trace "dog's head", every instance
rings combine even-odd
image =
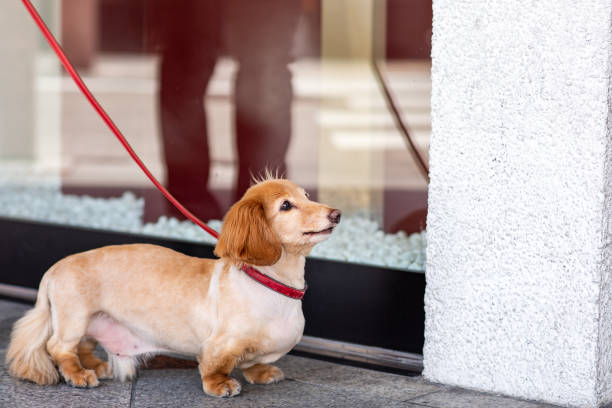
[[[340,221],[341,215],[340,210],[309,200],[307,192],[290,181],[281,179],[273,179],[260,182],[250,188],[240,200],[232,206],[226,215],[215,252],[218,257],[225,257],[259,266],[271,265],[277,262],[281,256],[283,249],[287,251],[307,254],[315,244],[326,239]]]

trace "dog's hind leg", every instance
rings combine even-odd
[[[89,318],[87,313],[77,312],[78,308],[73,307],[67,308],[65,304],[63,308],[53,310],[54,329],[54,333],[47,343],[47,350],[58,367],[61,374],[68,384],[78,387],[94,387],[99,384],[97,376],[94,370],[84,368],[81,364],[77,351],[78,346],[86,332]]]
[[[94,370],[98,379],[107,379],[112,378],[111,370],[108,362],[103,361],[94,354],[94,350],[97,344],[96,340],[90,338],[81,340],[77,348],[77,353],[81,363],[84,368]]]

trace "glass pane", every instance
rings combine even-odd
[[[309,191],[312,199],[343,209],[343,220],[332,238],[314,249],[313,256],[413,270],[423,270],[427,184],[388,105],[372,64],[374,60],[421,154],[426,158],[429,139],[429,43],[432,3],[398,0],[233,0],[226,1],[116,0],[64,0],[34,3],[91,90],[154,175],[192,212],[218,229],[224,212],[245,192],[254,176],[268,169],[286,176]],[[4,72],[0,94],[0,216],[30,219],[210,242],[216,242],[173,208],[143,175],[61,67],[19,1],[1,4]]]

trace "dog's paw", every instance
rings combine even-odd
[[[211,396],[220,397],[232,397],[239,394],[241,390],[241,384],[236,380],[227,376],[223,375],[216,375],[208,378],[203,379],[203,388],[205,393]]]
[[[71,385],[71,386],[80,388],[95,387],[99,385],[98,377],[96,375],[95,371],[87,369],[82,369],[68,373],[64,371],[61,372],[67,384]]]
[[[113,378],[109,363],[107,362],[101,362],[101,363],[97,365],[94,369],[96,375],[98,379],[109,379]]]
[[[243,374],[245,378],[249,383],[254,384],[267,384],[276,383],[285,379],[284,372],[283,374],[282,370],[275,366],[266,364],[257,364],[253,366],[243,370]]]

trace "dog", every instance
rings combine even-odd
[[[300,300],[276,292],[256,281],[243,270],[243,265],[253,266],[260,272],[285,285],[295,288],[305,288],[304,269],[306,257],[314,245],[328,238],[341,219],[341,211],[310,200],[306,192],[288,180],[274,178],[256,182],[226,214],[215,251],[219,259],[205,259],[187,256],[163,247],[145,244],[108,246],[68,256],[52,266],[42,277],[35,306],[14,324],[6,359],[10,375],[44,385],[57,383],[62,376],[68,384],[77,387],[96,387],[100,379],[115,378],[125,381],[134,377],[139,361],[148,356],[166,352],[196,356],[204,392],[217,398],[240,394],[241,384],[229,376],[234,367],[240,368],[247,382],[259,384],[275,383],[284,379],[283,371],[271,364],[291,350],[301,339],[305,323]],[[108,362],[99,359],[93,352],[98,342],[108,354]]]

